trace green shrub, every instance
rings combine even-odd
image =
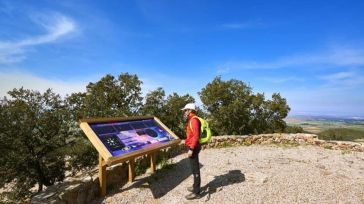
[[[284,131],[286,133],[303,133],[304,131],[302,127],[300,126],[296,126],[296,125],[294,126],[287,126]]]
[[[359,139],[363,139],[364,137],[364,131],[347,128],[335,128],[331,129],[325,130],[319,133],[318,136],[319,139],[328,140],[332,140],[349,141],[353,141]]]
[[[169,159],[165,157],[163,157],[159,162],[161,171],[163,169],[171,169],[173,167],[173,163],[172,163],[171,159]]]

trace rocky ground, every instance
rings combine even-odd
[[[94,201],[93,204],[104,203],[203,203],[327,203],[364,203],[364,153],[326,149],[321,147],[313,146],[303,146],[293,147],[281,146],[254,145],[248,146],[233,147],[203,150],[200,155],[202,182],[202,198],[188,202],[184,197],[187,193],[186,188],[192,184],[188,162],[183,154],[172,159],[172,166],[159,170],[153,176],[145,175],[136,178],[135,182],[125,185],[120,188],[109,189],[109,194],[104,198]]]

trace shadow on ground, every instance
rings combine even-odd
[[[191,175],[190,165],[187,157],[182,160],[168,168],[157,170],[155,174],[140,179],[136,179],[130,186],[115,191],[108,196],[118,193],[121,191],[126,191],[130,190],[134,188],[150,188],[154,198],[157,199],[162,197],[182,183],[186,179]],[[232,170],[228,172],[228,173],[214,177],[214,179],[201,188],[201,198],[207,195],[209,200],[211,194],[212,194],[222,189],[220,188],[226,186],[236,183],[245,182],[245,175],[239,170]],[[200,168],[204,167],[200,163]],[[99,200],[100,204],[103,201]],[[186,189],[186,194],[188,193]],[[202,177],[203,180],[203,174]]]
[[[214,177],[214,179],[201,188],[201,197],[208,196],[206,200],[205,201],[209,200],[211,195],[212,194],[222,189],[222,187],[230,185],[237,183],[240,183],[245,181],[245,175],[239,170],[230,170],[228,173]]]
[[[122,190],[125,191],[129,190],[133,188],[150,188],[154,198],[157,199],[165,195],[176,187],[180,184],[191,175],[188,158],[185,158],[175,164],[170,168],[163,169],[159,170],[154,174],[148,177],[136,180],[132,185]],[[200,162],[200,168],[204,167]]]

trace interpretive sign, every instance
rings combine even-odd
[[[90,119],[80,120],[80,126],[95,147],[107,162],[111,162],[124,159],[139,153],[145,154],[156,149],[160,149],[180,142],[177,136],[158,119],[155,117],[150,117],[144,116],[142,117],[116,118],[104,119]]]
[[[133,181],[135,176],[134,165],[134,161],[137,156],[147,155],[150,159],[150,165],[151,173],[153,173],[155,169],[155,152],[159,150],[179,143],[180,139],[156,117],[146,116],[142,116],[138,117],[118,118],[85,119],[80,120],[80,126],[88,138],[99,153],[99,166],[100,195],[106,195],[106,166],[127,161],[128,161],[129,171],[129,182]]]

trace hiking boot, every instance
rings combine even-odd
[[[188,200],[197,199],[201,198],[201,196],[198,192],[198,194],[192,192],[192,193],[189,194],[184,197]]]
[[[193,192],[193,187],[191,186],[192,187],[187,187],[187,191],[192,192]]]

